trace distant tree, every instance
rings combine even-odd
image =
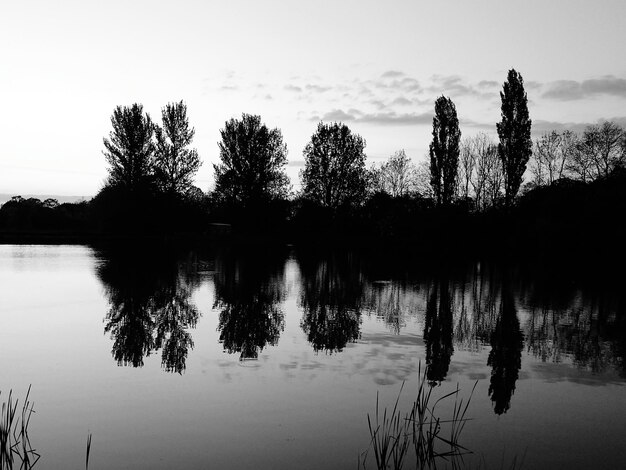
[[[415,177],[415,185],[417,193],[423,197],[428,198],[433,198],[434,196],[431,184],[430,183],[430,165],[427,160],[423,160],[416,166]]]
[[[241,119],[232,119],[226,122],[224,128],[220,131],[222,140],[218,144],[220,151],[221,164],[214,164],[215,178],[215,193],[218,197],[231,203],[236,203],[246,205],[251,202],[266,201],[287,196],[289,191],[289,180],[284,170],[287,162],[287,149],[283,141],[282,133],[278,128],[270,129],[261,122],[260,116],[243,114]]]
[[[567,153],[563,152],[563,139],[562,134],[554,130],[548,133],[544,133],[540,138],[535,140],[534,147],[534,151],[530,163],[530,169],[533,175],[533,186],[549,185],[561,177],[565,168],[566,157]]]
[[[415,184],[416,168],[406,154],[404,149],[396,152],[377,168],[374,171],[374,185],[377,190],[388,194],[393,197],[401,197],[407,195],[414,190]]]
[[[471,182],[474,175],[476,164],[476,155],[473,150],[473,143],[471,139],[463,138],[460,144],[459,161],[458,189],[457,190],[459,196],[467,200],[471,195]]]
[[[186,104],[181,101],[177,103],[168,103],[162,110],[162,126],[155,126],[156,141],[156,149],[154,165],[157,182],[161,189],[168,194],[185,195],[193,188],[193,178],[201,165],[197,150],[189,148],[195,135],[195,129],[189,126]]]
[[[122,187],[130,191],[134,191],[144,186],[152,180],[152,174],[154,163],[154,154],[155,148],[153,140],[154,127],[149,115],[143,113],[143,106],[135,103],[129,107],[123,106],[117,106],[111,118],[113,128],[108,137],[103,139],[105,149],[104,154],[109,165],[109,174],[107,183],[109,186]]]
[[[54,209],[58,207],[59,205],[59,203],[57,199],[52,198],[48,198],[43,201],[42,205],[47,208]]]
[[[532,152],[531,127],[532,122],[529,117],[526,93],[524,89],[522,76],[512,68],[508,73],[507,81],[503,85],[503,90],[500,94],[501,100],[501,122],[496,124],[500,142],[498,146],[498,153],[502,162],[504,178],[505,204],[510,207],[519,190],[526,167]]]
[[[458,172],[459,152],[459,143],[461,135],[458,124],[456,109],[454,103],[448,98],[441,96],[435,101],[435,115],[433,119],[433,139],[429,149],[430,163],[431,185],[438,205],[449,205],[452,201],[455,192]]]
[[[582,138],[580,135],[572,133],[572,138],[567,148],[567,154],[566,171],[575,179],[585,183],[591,181],[593,178],[594,173],[592,156],[588,152],[587,146],[582,142]]]
[[[588,126],[583,133],[580,143],[580,149],[588,161],[590,162],[594,172],[594,179],[602,177],[608,177],[611,172],[616,168],[623,166],[626,162],[626,157],[624,154],[622,144],[624,137],[624,130],[616,124],[610,121],[606,121],[599,125]]]
[[[366,191],[367,181],[367,175],[364,150],[366,143],[362,137],[354,133],[343,123],[324,124],[320,122],[310,141],[304,149],[305,167],[300,173],[303,191],[305,197],[323,206],[334,210],[342,206],[355,204],[363,200]]]
[[[480,133],[466,140],[466,144],[474,162],[474,168],[470,182],[474,194],[475,202],[475,206],[477,210],[483,210],[496,205],[501,197],[503,179],[502,164],[498,156],[497,147],[490,137],[484,133]]]

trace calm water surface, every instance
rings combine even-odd
[[[401,407],[408,408],[417,383],[419,365],[429,364],[428,379],[439,397],[459,386],[465,397],[478,380],[461,443],[474,452],[465,463],[493,469],[524,455],[525,468],[625,468],[626,456],[623,438],[626,428],[626,304],[623,293],[612,289],[581,290],[565,278],[531,277],[516,268],[473,263],[452,267],[399,269],[397,260],[373,263],[352,253],[305,253],[297,250],[212,250],[174,254],[154,249],[128,251],[95,249],[82,246],[0,246],[0,391],[24,395],[30,383],[36,411],[29,428],[33,445],[42,456],[40,468],[77,468],[84,465],[86,437],[93,434],[90,468],[174,468],[285,469],[356,468],[358,455],[368,447],[367,414],[374,411],[377,391],[383,404],[392,405],[404,381]],[[452,401],[441,404],[440,415],[448,418]]]

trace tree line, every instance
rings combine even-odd
[[[303,150],[304,166],[299,174],[301,188],[295,192],[286,173],[287,149],[280,129],[268,127],[259,116],[247,114],[228,120],[220,131],[219,162],[213,165],[215,181],[213,189],[205,193],[192,182],[202,163],[193,144],[195,129],[190,125],[185,102],[168,103],[161,111],[161,123],[155,123],[140,103],[116,107],[111,117],[111,131],[103,140],[108,176],[101,190],[77,216],[94,231],[101,233],[150,233],[203,232],[211,222],[230,223],[234,229],[257,234],[272,231],[286,238],[294,234],[366,233],[393,237],[402,232],[407,239],[418,231],[424,234],[423,225],[439,226],[443,232],[467,221],[457,219],[471,214],[510,213],[519,204],[520,198],[539,189],[572,182],[591,184],[621,173],[626,165],[626,133],[612,121],[589,127],[580,135],[569,131],[547,133],[532,142],[527,96],[521,74],[511,69],[501,91],[501,120],[496,124],[497,142],[485,133],[463,138],[455,105],[449,97],[441,96],[435,101],[431,140],[427,161],[416,166],[402,149],[380,164],[366,167],[366,140],[341,122],[320,122]],[[20,203],[14,199],[0,209],[0,228],[15,227]],[[2,215],[12,209],[11,221]],[[524,175],[531,175],[530,180],[524,185]]]
[[[195,132],[188,122],[186,104],[180,102],[167,104],[162,111],[163,126],[155,125],[140,104],[116,108],[111,118],[112,130],[104,142],[109,174],[105,187],[137,192],[152,185],[156,190],[184,198],[193,188],[192,179],[200,166],[197,150],[190,148]],[[379,167],[370,169],[366,167],[365,140],[342,123],[320,123],[303,150],[305,166],[300,173],[301,189],[297,197],[334,211],[342,207],[361,205],[368,194],[379,191],[395,197],[406,195],[411,191],[412,166],[404,151],[400,151]],[[214,203],[247,206],[291,197],[290,183],[285,171],[287,163],[287,149],[280,130],[268,128],[258,116],[243,113],[241,119],[230,119],[220,131],[222,141],[218,142],[220,163],[214,165],[215,187],[211,195]],[[496,149],[502,174],[502,184],[506,206],[511,205],[520,187],[532,149],[527,102],[522,76],[512,69],[502,90],[502,121],[496,125],[500,141]],[[441,95],[435,102],[429,172],[430,192],[437,206],[449,206],[459,194],[459,156],[462,148],[467,161],[462,168],[469,178],[474,149],[460,141],[461,134],[455,106],[451,99]]]

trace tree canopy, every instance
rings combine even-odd
[[[109,134],[109,138],[103,138],[105,149],[104,154],[109,165],[109,174],[107,184],[111,186],[120,186],[131,191],[136,191],[151,182],[155,147],[153,140],[154,127],[149,115],[143,113],[143,105],[135,103],[129,107],[125,106],[117,106],[111,117],[111,122],[113,129]]]
[[[232,119],[226,122],[224,128],[220,131],[222,140],[218,143],[221,163],[214,165],[216,187],[215,192],[219,198],[228,202],[246,205],[252,201],[258,202],[286,197],[289,191],[289,179],[284,171],[287,161],[287,148],[283,141],[282,133],[278,128],[270,129],[261,122],[261,116],[244,114],[241,119]]]
[[[189,148],[195,135],[195,129],[189,126],[186,103],[181,101],[177,103],[168,103],[162,110],[162,127],[157,125],[155,129],[156,141],[156,149],[154,165],[155,175],[161,190],[168,194],[185,195],[193,188],[193,178],[201,165],[197,150]]]
[[[310,141],[304,149],[305,167],[300,173],[303,193],[305,197],[327,208],[334,210],[342,206],[351,205],[363,200],[367,185],[367,175],[364,150],[366,143],[362,137],[354,133],[343,123],[324,124],[320,122]]]

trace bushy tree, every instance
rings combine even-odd
[[[261,122],[261,117],[256,115],[243,114],[241,119],[232,119],[226,122],[224,128],[220,131],[222,140],[218,144],[220,151],[221,164],[214,164],[215,178],[215,193],[218,198],[230,203],[240,204],[245,206],[252,202],[256,203],[286,197],[289,191],[289,180],[284,170],[287,162],[287,148],[283,141],[282,133],[278,128],[270,129]]]
[[[524,88],[522,76],[512,68],[508,73],[507,81],[503,85],[503,90],[500,94],[501,98],[501,122],[496,125],[500,141],[498,148],[499,156],[502,162],[504,174],[505,202],[507,207],[511,206],[519,190],[526,167],[532,152],[531,127],[532,122],[529,116],[527,104],[527,96]]]
[[[442,96],[435,101],[435,115],[433,119],[433,139],[429,149],[430,159],[430,165],[431,185],[438,205],[449,205],[453,199],[457,182],[459,155],[459,143],[461,135],[455,105],[449,98]]]
[[[161,190],[170,195],[186,195],[193,187],[193,178],[201,165],[197,150],[189,148],[195,135],[195,129],[189,126],[186,104],[181,101],[177,103],[168,103],[162,110],[162,126],[155,126],[156,144],[156,150],[154,164],[154,170],[157,182]]]
[[[152,181],[155,146],[153,140],[154,127],[149,115],[143,113],[143,105],[135,103],[129,107],[117,105],[110,120],[113,128],[108,137],[103,139],[105,149],[104,154],[109,165],[107,185],[117,187],[122,187],[129,191],[136,191],[144,187]]]
[[[367,175],[364,150],[366,143],[362,137],[354,133],[343,123],[324,124],[320,122],[310,141],[304,149],[305,167],[300,173],[303,193],[306,198],[332,210],[345,206],[353,205],[363,200],[367,185]]]

